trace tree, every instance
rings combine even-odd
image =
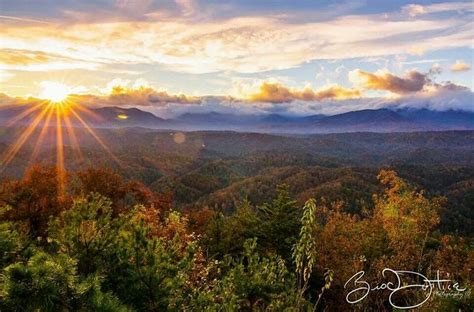
[[[259,224],[257,236],[262,247],[275,252],[289,262],[291,261],[292,247],[296,242],[296,238],[300,229],[300,221],[301,211],[298,207],[296,200],[291,198],[288,185],[283,184],[277,187],[277,197],[269,204],[264,204],[258,208],[258,213],[261,223]]]
[[[12,208],[8,206],[6,207],[0,207],[0,268],[4,268],[10,264],[14,262],[20,257],[20,253],[28,246],[26,238],[17,231],[16,227],[14,222],[8,221],[4,221],[4,215]]]
[[[136,207],[134,213],[119,234],[116,249],[107,254],[107,259],[104,283],[105,289],[113,291],[123,302],[139,310],[156,311],[171,309],[176,309],[186,292],[186,283],[194,272],[195,266],[199,259],[197,246],[195,242],[182,240],[178,232],[169,240],[154,234],[151,226],[147,225],[140,211],[144,207]],[[170,219],[180,218],[179,214],[172,212]],[[172,226],[176,220],[171,220],[165,224]],[[171,230],[164,233],[172,233]]]
[[[378,176],[380,182],[386,186],[386,188],[382,196],[374,196],[375,208],[374,221],[380,221],[388,236],[390,253],[388,259],[378,266],[400,267],[409,270],[420,271],[426,268],[428,256],[427,243],[431,233],[439,223],[438,211],[443,203],[444,199],[440,198],[429,199],[425,197],[422,191],[418,192],[403,180],[392,170],[381,170]]]
[[[24,178],[19,181],[7,181],[0,186],[0,207],[9,205],[11,209],[5,213],[4,218],[14,221],[26,223],[29,232],[29,236],[35,239],[39,237],[43,239],[47,236],[47,228],[50,217],[54,217],[70,205],[70,199],[67,194],[61,193],[59,176],[56,168],[47,168],[39,166],[32,166],[25,174]]]
[[[276,311],[301,309],[309,303],[303,300],[298,300],[298,294],[294,286],[295,281],[293,276],[286,266],[284,261],[281,257],[273,255],[263,257],[258,254],[257,247],[257,239],[245,241],[242,256],[232,257],[228,256],[221,262],[217,262],[215,269],[215,279],[196,291],[192,300],[188,305],[188,310],[213,311],[219,310],[230,311]]]
[[[107,255],[117,246],[117,238],[126,220],[125,218],[113,218],[112,202],[107,198],[97,193],[91,193],[89,196],[75,200],[71,209],[65,211],[50,226],[50,234],[49,239],[53,241],[56,245],[58,250],[69,255],[78,261],[79,272],[85,275],[99,271],[104,267]]]
[[[207,247],[211,250],[212,255],[220,255],[229,253],[236,254],[242,251],[244,242],[249,239],[256,238],[259,240],[258,248],[261,253],[275,253],[283,257],[289,264],[291,261],[292,247],[296,241],[296,238],[299,231],[301,210],[299,209],[295,200],[291,198],[287,185],[282,185],[277,187],[277,196],[270,202],[256,207],[246,199],[239,205],[233,215],[227,217],[223,215],[216,214],[215,219],[211,222],[208,231]]]
[[[98,311],[129,311],[114,296],[101,292],[97,278],[81,278],[76,272],[76,261],[64,254],[52,255],[42,252],[38,252],[25,263],[19,262],[5,268],[5,275],[2,287],[0,308],[7,310],[20,311],[34,311],[38,310],[45,311],[91,310]]]
[[[73,190],[76,196],[86,196],[90,193],[98,193],[108,198],[112,201],[112,205],[114,216],[125,212],[126,207],[132,207],[137,204],[141,204],[147,206],[151,206],[162,211],[166,211],[170,209],[171,205],[171,197],[168,195],[159,195],[152,192],[140,182],[136,181],[127,181],[121,176],[110,169],[105,167],[91,168],[77,173],[78,182],[73,184]]]

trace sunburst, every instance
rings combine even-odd
[[[73,91],[70,87],[62,83],[49,81],[45,81],[41,83],[42,91],[39,96],[44,99],[50,100],[53,103],[60,103],[64,101]]]
[[[120,165],[118,158],[113,154],[104,142],[89,124],[84,117],[90,117],[99,118],[96,114],[88,108],[76,101],[70,94],[73,89],[61,83],[51,82],[45,82],[40,85],[44,88],[40,95],[42,99],[16,116],[10,119],[7,123],[7,127],[10,127],[33,116],[32,120],[27,120],[28,124],[18,137],[8,148],[0,162],[0,172],[4,171],[14,158],[23,146],[31,137],[35,131],[40,131],[30,157],[30,162],[35,161],[38,155],[47,133],[49,129],[55,128],[54,131],[56,147],[56,168],[57,170],[59,194],[63,194],[65,186],[65,177],[64,134],[68,138],[73,150],[81,161],[83,158],[72,121],[77,121],[99,144],[109,155],[114,161]]]

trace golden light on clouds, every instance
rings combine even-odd
[[[428,74],[421,73],[414,70],[408,72],[402,77],[393,74],[386,71],[378,71],[374,73],[367,72],[359,69],[349,72],[349,80],[356,85],[362,88],[372,90],[388,91],[397,94],[406,94],[423,90],[423,88],[431,82]]]
[[[467,71],[471,69],[471,66],[462,60],[456,60],[456,62],[451,66],[451,70],[455,72],[458,72]]]
[[[335,99],[339,100],[346,99],[357,98],[361,97],[361,91],[357,89],[350,89],[335,85],[318,90],[314,90],[310,87],[307,87],[302,90],[293,89],[285,86],[280,83],[263,82],[260,86],[258,92],[250,95],[249,99],[256,102],[283,103],[291,102],[295,100],[306,101],[319,101],[327,99]]]
[[[129,118],[128,115],[124,114],[119,114],[118,113],[117,118],[121,120],[125,120]]]

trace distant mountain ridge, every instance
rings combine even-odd
[[[166,120],[159,117],[149,112],[143,111],[137,108],[129,108],[107,107],[102,107],[91,110],[97,115],[97,118],[90,119],[90,121],[94,126],[101,127],[125,127],[136,126],[149,127],[153,128],[158,125],[166,124]]]
[[[90,126],[100,128],[140,127],[155,129],[164,129],[188,131],[201,130],[226,130],[246,132],[279,133],[333,133],[356,132],[399,132],[422,131],[455,130],[474,130],[474,112],[449,110],[445,111],[436,111],[425,109],[414,109],[410,108],[398,109],[367,109],[332,115],[288,116],[274,113],[263,115],[243,115],[214,112],[202,113],[186,113],[171,119],[163,119],[151,113],[137,108],[102,107],[91,109],[92,114],[78,112]],[[0,109],[0,125],[7,125],[9,120],[27,110],[27,107],[12,106]],[[19,123],[28,124],[34,118],[35,113],[30,113]],[[71,118],[74,126],[81,127],[81,123]]]

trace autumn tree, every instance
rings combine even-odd
[[[98,193],[108,198],[112,201],[112,207],[115,215],[123,212],[127,207],[131,207],[137,204],[141,204],[147,206],[151,206],[161,211],[166,211],[170,209],[171,205],[171,198],[170,194],[156,194],[152,192],[140,182],[132,180],[126,181],[123,177],[106,167],[100,167],[98,168],[89,168],[83,171],[77,172],[77,179],[73,184],[72,188],[76,196],[87,196],[90,192]]]
[[[380,221],[388,236],[390,252],[387,259],[383,261],[383,266],[380,262],[380,267],[385,266],[401,268],[408,270],[420,271],[426,268],[428,257],[432,250],[428,250],[427,244],[433,231],[439,223],[438,211],[443,203],[443,199],[439,198],[429,199],[425,197],[423,191],[418,191],[403,180],[392,170],[382,170],[378,176],[381,183],[386,186],[385,190],[381,196],[374,196],[375,207],[374,218],[374,222]]]
[[[0,187],[0,207],[10,205],[11,209],[5,213],[4,218],[21,223],[25,223],[30,236],[34,238],[38,237],[45,238],[46,236],[48,222],[50,217],[56,216],[67,207],[71,204],[70,197],[62,193],[59,185],[60,181],[58,175],[57,169],[38,166],[30,167],[22,180],[4,182]]]

